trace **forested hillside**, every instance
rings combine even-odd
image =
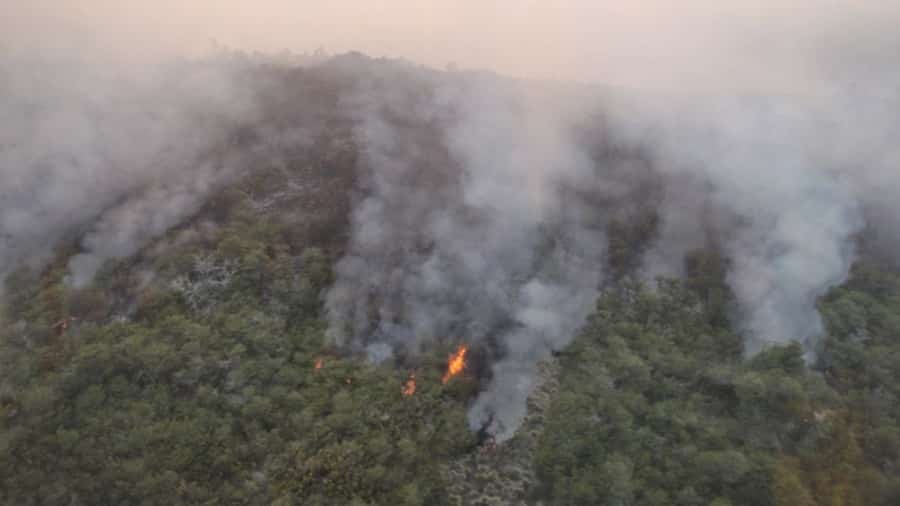
[[[858,264],[849,283],[830,292],[820,304],[830,331],[821,360],[807,370],[799,345],[772,348],[746,361],[742,357],[739,339],[715,311],[716,299],[723,296],[713,263],[699,263],[686,281],[662,280],[656,290],[632,284],[603,295],[583,334],[563,353],[560,395],[555,399],[537,458],[541,491],[551,504],[732,505],[888,505],[900,502],[898,404],[900,313],[900,276],[864,263]]]
[[[900,272],[882,250],[866,249],[874,232],[867,230],[853,238],[860,246],[849,277],[814,300],[826,328],[813,351],[797,343],[769,343],[755,356],[746,352],[741,306],[730,281],[734,251],[721,246],[732,232],[725,225],[744,226],[746,218],[722,212],[704,245],[665,260],[679,269],[651,281],[643,259],[666,232],[660,208],[665,177],[655,175],[644,146],[609,136],[604,115],[580,117],[578,139],[590,145],[577,160],[587,173],[562,182],[535,233],[502,234],[520,224],[514,219],[483,226],[496,216],[461,198],[470,175],[457,174],[470,153],[459,146],[488,135],[500,147],[486,150],[492,163],[525,163],[505,159],[507,123],[470,134],[461,130],[448,149],[438,134],[463,111],[428,108],[450,101],[434,83],[459,77],[352,54],[308,70],[262,62],[241,63],[243,82],[252,82],[258,113],[228,131],[227,151],[243,169],[217,186],[197,208],[132,253],[106,258],[93,280],[83,286],[72,283],[70,259],[84,252],[85,227],[69,229],[43,264],[24,260],[8,271],[0,301],[0,503],[14,505],[461,505],[893,506],[900,504]],[[513,377],[529,379],[536,368],[550,385],[529,402],[522,430],[504,440],[493,419],[473,427],[472,406],[505,370],[495,366],[512,355],[525,364]],[[346,91],[360,86],[388,89],[386,102],[366,105],[383,112],[376,123],[346,113]],[[353,302],[358,326],[373,343],[334,338],[335,304]],[[346,278],[343,284],[364,294],[357,299],[326,296],[349,268],[391,267],[376,287],[373,278]],[[460,276],[473,286],[490,285],[489,298],[427,270],[468,262],[484,269]],[[488,181],[476,196],[514,195],[513,213],[527,214],[516,200],[525,190],[508,191],[505,183],[521,179],[517,173]],[[413,336],[403,319],[448,320],[455,334]],[[388,225],[359,232],[362,218],[397,217],[396,229],[405,233],[423,226],[439,231],[427,238],[403,236]],[[456,250],[403,278],[401,264],[422,251]],[[491,278],[501,268],[488,253],[529,249],[519,263],[503,275]],[[493,308],[486,301],[508,297],[516,314],[471,323]],[[468,343],[468,362],[457,376],[448,375],[448,357]],[[425,222],[420,211],[446,205],[451,211]],[[393,346],[386,357],[374,357],[372,343]],[[450,246],[440,240],[459,234],[472,242]],[[358,260],[367,251],[386,248],[377,261]],[[586,322],[572,308],[588,298]],[[405,340],[375,339],[393,331]],[[526,140],[510,143],[531,155]],[[564,338],[546,333],[577,330]],[[569,291],[563,280],[584,285]]]
[[[439,500],[442,485],[438,470],[441,460],[471,449],[475,441],[464,423],[465,405],[474,385],[464,379],[442,388],[443,350],[436,350],[418,371],[419,384],[413,397],[401,395],[408,371],[374,366],[325,344],[320,295],[331,279],[328,242],[305,239],[293,222],[285,226],[282,213],[299,212],[304,202],[284,202],[266,208],[256,205],[249,192],[235,188],[212,203],[203,215],[218,225],[200,221],[173,232],[145,257],[111,265],[89,289],[67,289],[60,266],[37,272],[21,269],[9,277],[2,335],[2,495],[4,504],[432,504]],[[296,173],[266,173],[241,185],[270,183],[280,188]],[[294,196],[302,201],[317,195],[312,191]]]

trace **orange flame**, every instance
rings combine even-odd
[[[466,345],[460,345],[456,352],[449,356],[447,373],[442,377],[442,383],[445,384],[453,377],[462,372],[466,365],[465,358],[468,348]]]
[[[324,364],[324,360],[321,358],[317,358],[315,361],[314,366],[315,370],[318,370],[323,368]]]
[[[415,393],[416,389],[416,385],[415,372],[410,372],[407,380],[401,390],[402,394],[407,397],[411,396]]]

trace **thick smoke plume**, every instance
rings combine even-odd
[[[849,186],[847,174],[839,161],[829,155],[832,140],[827,126],[821,125],[820,111],[768,98],[752,100],[727,99],[706,101],[665,113],[650,113],[655,126],[663,130],[654,146],[659,166],[676,181],[688,179],[694,183],[690,191],[671,185],[661,212],[663,225],[660,240],[645,258],[647,271],[665,273],[669,267],[662,259],[681,259],[686,250],[706,246],[710,231],[718,238],[732,266],[727,278],[739,304],[740,319],[748,339],[745,350],[752,355],[769,343],[805,342],[811,352],[824,329],[815,307],[818,297],[845,279],[854,258],[853,236],[862,228],[861,204]]]
[[[362,87],[355,98],[366,183],[352,220],[352,239],[346,256],[337,265],[337,282],[328,296],[332,335],[338,342],[370,350],[370,355],[384,361],[390,348],[419,349],[435,340],[489,341],[500,348],[491,383],[473,404],[469,419],[474,429],[491,422],[490,430],[501,440],[511,435],[523,416],[536,362],[567,343],[582,325],[602,282],[608,278],[605,227],[634,198],[641,199],[659,215],[658,234],[643,258],[643,276],[680,275],[686,252],[696,248],[717,248],[730,262],[726,280],[736,297],[735,322],[745,337],[745,352],[750,356],[771,345],[800,341],[812,363],[824,328],[816,307],[817,299],[846,278],[857,253],[857,237],[867,225],[892,239],[899,206],[887,204],[885,188],[897,188],[897,150],[884,140],[861,139],[847,121],[871,131],[896,131],[896,121],[882,114],[869,99],[848,98],[839,82],[825,97],[664,95],[623,93],[578,95],[576,101],[599,115],[578,115],[553,92],[473,75],[430,76],[405,93],[394,77],[382,76],[375,87]],[[607,118],[606,128],[584,131],[582,123]],[[640,153],[623,159],[615,149]],[[662,188],[660,202],[649,188]],[[877,95],[884,105],[897,102]]]
[[[62,240],[80,240],[80,252],[69,262],[70,280],[76,287],[88,284],[106,259],[126,257],[194,212],[214,188],[234,175],[236,169],[225,154],[234,128],[252,118],[253,106],[250,91],[239,86],[235,68],[224,62],[168,64],[164,66],[139,68],[68,59],[58,60],[25,57],[0,60],[0,194],[0,275],[22,260],[40,264]]]
[[[857,236],[868,226],[868,235],[877,239],[870,252],[897,259],[896,235],[900,206],[886,202],[886,194],[896,189],[900,176],[897,147],[886,138],[898,129],[896,92],[887,91],[893,81],[862,75],[851,94],[842,80],[829,81],[831,89],[821,96],[708,97],[668,98],[663,105],[649,99],[622,109],[619,115],[621,130],[642,139],[653,150],[657,166],[667,182],[658,241],[643,260],[647,275],[678,273],[673,265],[687,250],[718,244],[732,263],[727,279],[738,301],[738,322],[746,336],[745,350],[751,355],[769,344],[796,341],[805,344],[810,361],[815,357],[817,340],[825,330],[816,309],[817,299],[845,279],[858,250]]]
[[[353,237],[347,255],[336,265],[337,281],[327,297],[334,339],[347,345],[370,348],[383,358],[384,343],[414,351],[435,340],[491,341],[501,348],[503,358],[493,366],[493,382],[476,402],[469,417],[476,429],[493,418],[498,438],[509,437],[522,418],[536,363],[568,342],[591,309],[603,275],[600,265],[605,249],[604,216],[592,214],[576,194],[566,195],[566,188],[596,186],[588,153],[568,136],[562,106],[533,100],[542,91],[494,77],[464,74],[444,76],[440,82],[429,82],[440,74],[385,75],[359,90],[352,103],[361,119],[358,136],[364,151],[365,181],[364,194],[352,216]]]
[[[383,361],[400,351],[413,355],[438,343],[471,342],[491,350],[493,376],[470,410],[470,424],[508,438],[521,420],[537,362],[568,343],[585,320],[601,287],[615,282],[609,226],[651,212],[657,227],[648,247],[627,244],[636,272],[644,278],[681,274],[685,254],[696,248],[717,248],[728,260],[727,281],[735,296],[734,321],[745,336],[748,355],[774,343],[803,342],[812,361],[823,330],[816,299],[844,279],[860,250],[900,264],[900,148],[897,2],[737,2],[635,3],[579,1],[522,6],[517,2],[431,2],[427,13],[411,0],[308,5],[290,8],[270,0],[247,6],[164,0],[120,11],[119,2],[88,0],[86,16],[74,1],[37,1],[11,7],[0,43],[0,276],[24,261],[40,265],[62,244],[78,248],[67,264],[72,286],[87,285],[107,259],[127,257],[196,212],[209,196],[268,156],[265,147],[303,151],[321,125],[285,133],[278,121],[317,107],[267,111],[256,102],[261,81],[246,75],[260,70],[231,60],[148,64],[145,55],[221,40],[235,47],[311,50],[320,45],[412,57],[434,65],[487,66],[523,76],[628,84],[616,90],[517,81],[471,72],[441,72],[354,56],[324,63],[339,88],[340,117],[352,124],[360,157],[349,241],[325,299],[333,341]],[[114,48],[115,59],[100,62],[79,44]],[[291,87],[271,87],[275,105],[294,101]],[[235,134],[253,123],[253,147]],[[17,50],[47,44],[51,52]],[[636,89],[672,89],[674,93],[640,92]],[[348,19],[365,19],[367,27],[352,26]]]

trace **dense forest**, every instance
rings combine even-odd
[[[14,505],[172,504],[435,505],[464,503],[451,468],[478,454],[491,463],[509,458],[534,471],[526,488],[513,497],[473,499],[472,504],[751,506],[900,505],[900,271],[864,245],[848,278],[816,301],[827,330],[811,363],[798,343],[774,345],[748,358],[736,321],[735,296],[727,281],[730,258],[714,243],[680,257],[684,277],[640,277],[640,259],[659,232],[659,217],[651,205],[661,191],[648,177],[623,194],[600,199],[599,209],[616,209],[601,225],[609,245],[595,269],[610,273],[573,341],[555,352],[555,386],[543,409],[532,450],[512,454],[521,436],[497,443],[469,426],[466,413],[491,374],[476,362],[504,353],[489,341],[473,348],[471,366],[444,382],[448,357],[459,344],[451,339],[381,362],[329,338],[324,294],[335,281],[335,265],[346,251],[353,204],[369,189],[359,175],[361,151],[350,118],[339,113],[340,93],[360,77],[346,69],[362,57],[352,55],[317,69],[286,68],[266,63],[249,64],[264,109],[257,123],[238,125],[229,142],[250,151],[267,129],[283,129],[297,121],[314,126],[302,148],[241,159],[252,167],[214,192],[194,213],[124,258],[108,259],[89,285],[73,287],[66,266],[81,248],[79,231],[63,239],[45,266],[20,265],[6,276],[0,318],[0,503]],[[414,183],[444,195],[446,152],[416,153],[436,176]],[[595,160],[627,159],[629,170],[646,173],[649,162],[630,147],[604,145]],[[402,101],[426,94],[432,75],[414,78]],[[405,126],[430,147],[435,123]],[[478,467],[484,478],[461,485],[477,491],[498,475]],[[396,75],[420,75],[401,65]],[[604,176],[615,180],[620,166]]]
[[[799,345],[771,348],[748,360],[742,359],[740,341],[716,312],[725,293],[716,279],[718,258],[701,255],[692,256],[691,276],[685,281],[661,280],[656,291],[634,284],[602,296],[584,332],[564,354],[561,392],[554,402],[536,461],[541,477],[539,489],[554,504],[726,505],[730,504],[825,505],[886,505],[900,502],[900,482],[897,477],[898,439],[898,315],[899,276],[867,263],[857,264],[851,281],[828,294],[820,303],[830,328],[825,352],[814,368],[806,369]]]

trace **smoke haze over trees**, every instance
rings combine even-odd
[[[898,184],[890,165],[898,156],[891,143],[861,139],[855,130],[896,131],[894,121],[870,100],[889,108],[896,100],[882,94],[882,81],[858,85],[874,87],[872,95],[846,97],[839,89],[827,98],[656,96],[510,80],[483,73],[434,71],[403,63],[378,63],[350,54],[327,65],[344,78],[333,113],[348,125],[360,153],[347,250],[336,266],[336,281],[326,297],[334,342],[367,349],[384,360],[393,346],[413,355],[439,341],[485,342],[495,360],[491,385],[471,410],[472,428],[491,422],[497,435],[510,437],[522,416],[535,364],[572,339],[608,276],[607,231],[618,215],[651,214],[659,223],[659,236],[645,238],[641,275],[672,273],[687,250],[715,246],[730,260],[727,281],[735,296],[734,315],[752,355],[771,343],[802,342],[812,362],[823,327],[815,306],[818,298],[845,279],[856,253],[855,237],[867,225],[890,237],[900,213],[882,193]],[[200,209],[208,196],[252,164],[283,163],[285,143],[301,149],[323,126],[312,121],[283,131],[265,123],[262,98],[268,84],[237,57],[222,56],[202,62],[154,67],[128,75],[86,65],[78,80],[59,85],[73,62],[10,61],[4,109],[19,121],[8,123],[4,155],[3,270],[25,259],[37,267],[62,240],[76,240],[77,252],[69,259],[67,281],[77,289],[88,285],[105,260],[127,257]],[[663,198],[659,206],[650,196],[652,188]]]
[[[813,486],[834,469],[814,466],[815,452],[824,448],[867,470],[847,487],[876,490],[881,502],[898,496],[889,475],[897,464],[896,376],[889,373],[896,348],[896,271],[900,266],[900,115],[900,67],[890,59],[896,8],[822,8],[816,22],[801,30],[794,16],[737,5],[731,13],[691,1],[678,28],[669,25],[630,59],[616,52],[638,39],[648,20],[668,11],[652,3],[608,14],[628,21],[635,31],[609,33],[609,55],[592,68],[583,21],[556,39],[574,61],[520,47],[503,63],[504,44],[485,53],[486,62],[526,77],[547,77],[554,65],[565,80],[622,83],[616,86],[514,77],[450,66],[447,70],[355,53],[248,53],[219,47],[203,57],[176,56],[135,33],[134,55],[120,47],[67,46],[33,36],[54,28],[65,38],[106,19],[132,19],[99,0],[94,19],[66,5],[50,16],[42,3],[13,9],[34,32],[16,28],[0,53],[0,276],[4,277],[0,390],[7,471],[26,461],[64,476],[87,462],[110,483],[148,474],[140,493],[148,497],[186,479],[185,498],[209,500],[220,483],[239,483],[233,493],[275,499],[414,504],[442,496],[439,462],[422,456],[432,444],[443,460],[467,453],[485,433],[502,444],[514,439],[526,415],[540,364],[563,353],[565,395],[550,404],[547,434],[534,461],[543,484],[534,491],[561,504],[653,504],[653,497],[622,484],[638,480],[687,505],[721,499],[741,504],[803,496],[817,502],[835,491]],[[691,441],[654,423],[695,431],[691,416],[708,417],[715,428],[695,434],[705,453],[679,488],[645,469],[652,438],[662,438],[674,453]],[[104,412],[122,430],[152,410],[152,433],[126,431],[129,443],[104,449],[134,465],[117,478],[88,447],[108,429],[93,413]],[[691,25],[698,33],[672,49],[676,56],[709,46],[695,60],[723,70],[730,55],[741,71],[706,80],[680,56],[660,67],[675,78],[655,79],[647,59]],[[64,484],[46,497],[141,502],[124,489]],[[443,387],[437,383],[447,354],[461,343],[473,348],[465,375]],[[599,425],[650,440],[594,446],[577,436]],[[213,448],[224,460],[200,465],[167,447],[161,433],[197,443],[190,453],[201,459]],[[372,20],[399,38],[410,26],[399,1]],[[712,485],[699,477],[719,459],[729,460],[737,474]],[[334,476],[372,458],[381,470],[317,483],[309,473]],[[739,477],[773,482],[769,499],[750,498]],[[598,12],[577,1],[570,11],[553,13],[546,26],[563,27],[572,15]],[[782,45],[786,49],[771,61],[773,80],[749,58]],[[415,372],[420,385],[406,401],[392,383]],[[540,21],[523,15],[501,31],[511,38]],[[553,450],[568,445],[592,458],[570,463]],[[520,11],[499,1],[479,12],[512,15]],[[118,27],[97,33],[98,46],[123,36]],[[753,425],[755,436],[735,437],[737,422]],[[861,422],[850,414],[862,404],[875,413]],[[190,425],[174,429],[175,412],[189,413]],[[601,474],[608,486],[602,493],[585,484]],[[338,371],[309,369],[323,355]],[[14,497],[25,497],[37,474],[30,474]],[[871,377],[860,370],[870,359],[880,364]],[[762,17],[772,22],[760,29],[742,24]],[[58,464],[46,459],[56,451],[69,452]],[[792,8],[815,10],[817,2],[803,1]],[[675,472],[674,456],[658,473]],[[478,17],[462,7],[453,16]],[[472,37],[485,37],[475,22]]]

